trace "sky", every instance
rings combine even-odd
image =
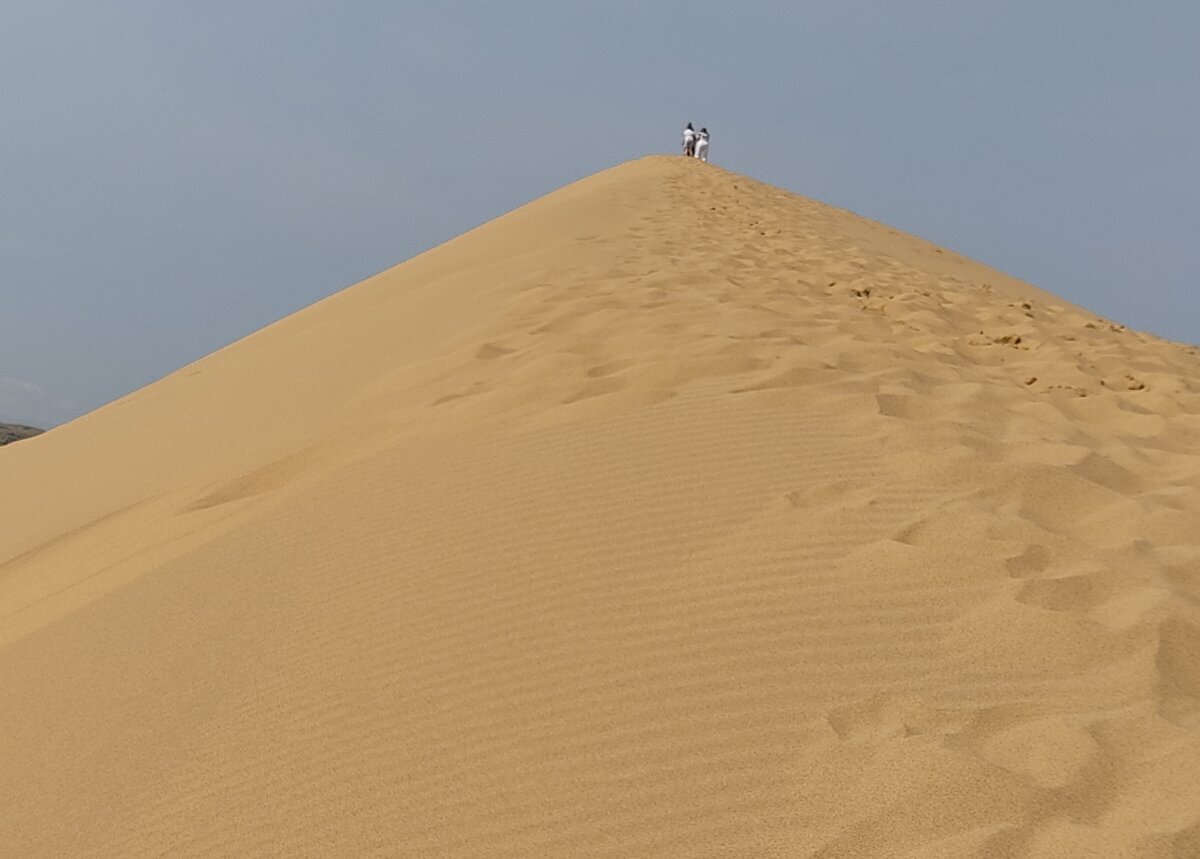
[[[73,2],[0,0],[0,420],[50,427],[101,406],[300,308],[583,176],[641,155],[676,151],[683,122],[709,127],[713,163],[919,234],[1130,326],[1196,344],[1200,336],[1200,131],[1200,4],[1192,0],[979,0],[881,0],[510,2]]]

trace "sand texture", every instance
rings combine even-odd
[[[1195,349],[1123,328],[943,248],[695,160],[654,156],[582,180],[302,311],[83,418],[0,452],[0,856],[833,857],[1200,857],[1200,360]]]

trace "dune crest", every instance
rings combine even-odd
[[[6,493],[0,551],[0,855],[810,856],[885,857],[1193,856],[1200,834],[1200,359],[1195,348],[1126,329],[954,253],[885,226],[690,159],[647,157],[582,180],[308,308],[79,420],[0,451],[0,483]]]

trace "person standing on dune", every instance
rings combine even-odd
[[[683,132],[683,153],[685,157],[693,157],[695,150],[695,146],[697,135],[691,122],[688,122]]]
[[[702,128],[699,133],[695,145],[695,157],[703,161],[707,162],[708,158],[709,138],[709,134],[706,128]]]

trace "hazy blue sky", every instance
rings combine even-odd
[[[713,162],[923,235],[1130,325],[1189,342],[1200,341],[1200,239],[1200,4],[1193,0],[967,0],[792,0],[788,2],[278,2],[0,2],[0,419],[50,426],[105,403],[278,318],[576,178],[646,153],[674,151],[685,120],[710,127]]]

